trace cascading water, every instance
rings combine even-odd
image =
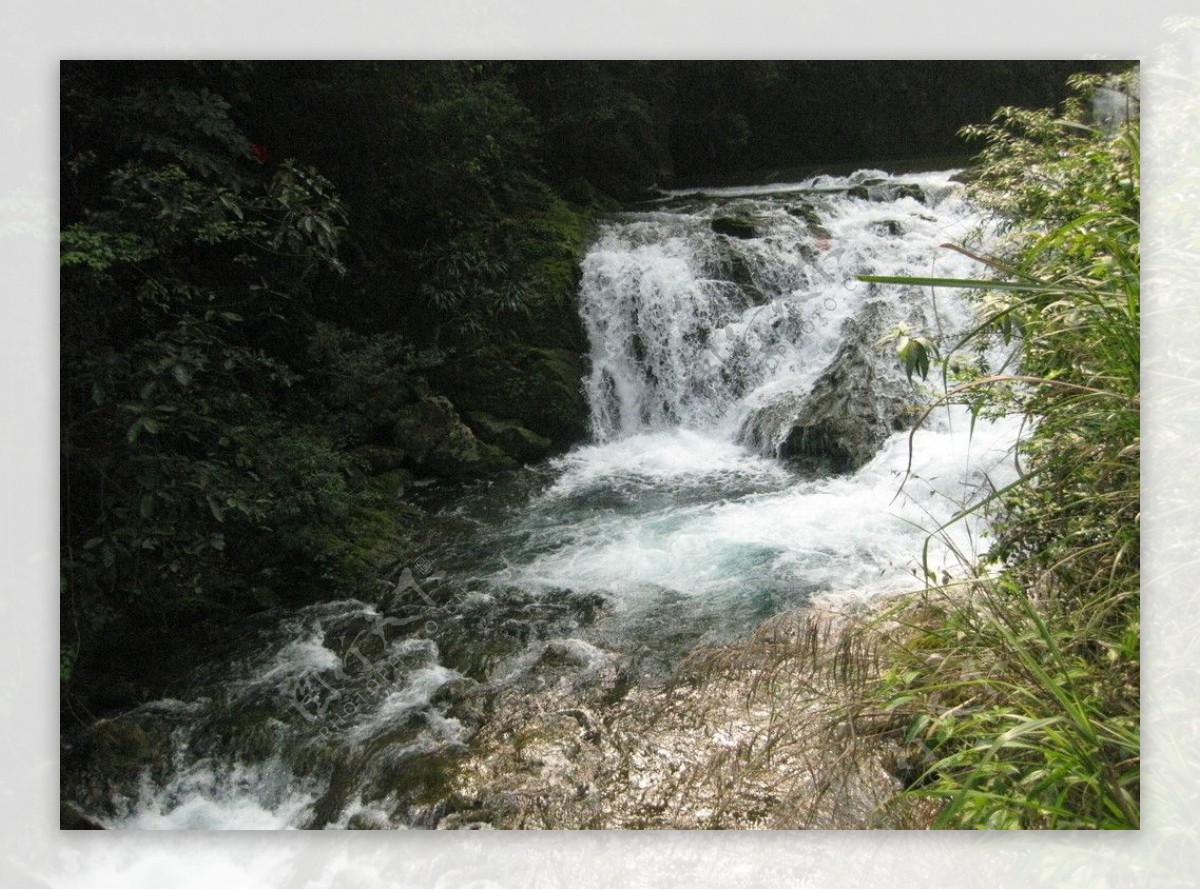
[[[720,205],[709,205],[698,212],[650,213],[609,225],[584,260],[580,304],[590,341],[593,370],[585,382],[596,438],[602,442],[636,433],[679,427],[716,432],[745,394],[763,383],[771,368],[766,359],[787,359],[789,365],[818,356],[799,347],[804,320],[796,294],[811,293],[814,283],[831,274],[819,260],[814,238],[807,226],[772,202],[743,202],[737,212],[753,216],[752,227],[763,230],[762,236],[744,240],[714,233],[714,213]]]
[[[765,618],[825,590],[870,594],[910,586],[926,535],[987,486],[1002,486],[1010,473],[1002,461],[1017,429],[940,411],[908,442],[911,408],[929,397],[913,390],[880,339],[897,324],[947,337],[969,324],[970,312],[952,293],[867,287],[856,274],[970,276],[979,272],[970,259],[938,247],[961,239],[979,222],[947,173],[896,178],[866,170],[848,178],[822,177],[800,184],[679,194],[605,223],[583,262],[580,308],[591,346],[591,370],[583,382],[592,412],[593,441],[511,479],[465,492],[430,522],[443,523],[419,563],[396,574],[376,602],[335,601],[267,619],[230,644],[242,656],[204,672],[175,699],[155,702],[96,727],[75,743],[64,763],[64,798],[109,827],[396,827],[449,825],[455,759],[471,748],[472,728],[496,719],[485,703],[495,690],[517,689],[530,696],[622,676],[626,683],[655,683],[695,646],[736,639]],[[980,531],[962,524],[954,547],[970,551]],[[935,567],[953,548],[933,549]]]

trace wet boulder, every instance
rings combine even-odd
[[[845,325],[843,345],[807,393],[789,393],[752,412],[743,423],[739,440],[760,450],[824,472],[845,473],[856,471],[872,459],[890,435],[911,425],[916,394],[893,356],[875,346],[893,319],[882,304],[874,303]]]
[[[897,220],[893,219],[885,219],[871,224],[871,230],[874,234],[886,237],[900,237],[904,235],[905,231],[903,224]]]
[[[752,239],[762,236],[761,223],[751,216],[740,214],[729,214],[714,217],[709,225],[714,233],[740,239]]]
[[[911,198],[922,204],[926,204],[926,197],[921,187],[915,183],[896,183],[890,187],[891,196],[889,200],[898,200],[904,198]]]
[[[868,346],[849,342],[843,347],[803,402],[779,450],[779,457],[816,461],[827,464],[833,473],[853,472],[871,460],[892,433],[906,428],[912,397],[904,392],[904,386],[880,377]]]
[[[767,297],[759,287],[755,279],[752,261],[735,242],[718,243],[709,258],[704,271],[707,277],[734,287],[748,304],[761,305],[767,302]]]
[[[807,225],[811,233],[816,237],[827,238],[832,236],[825,226],[817,209],[809,202],[801,201],[788,205],[785,209],[790,216],[803,220]]]
[[[906,198],[911,198],[922,204],[928,203],[923,190],[919,184],[876,179],[855,185],[847,189],[846,193],[848,197],[877,202],[891,202]]]

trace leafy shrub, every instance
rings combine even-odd
[[[151,619],[165,626],[218,608],[240,610],[269,602],[293,580],[336,545],[326,531],[342,523],[353,503],[345,483],[345,461],[322,436],[290,413],[300,375],[285,345],[286,335],[309,324],[313,296],[305,284],[318,269],[341,270],[336,250],[346,221],[333,187],[322,175],[289,159],[267,167],[232,119],[230,105],[204,86],[137,76],[114,93],[98,92],[90,66],[64,69],[65,140],[79,149],[64,154],[64,228],[62,234],[62,521],[65,642],[63,669],[68,674],[93,634],[114,618]]]

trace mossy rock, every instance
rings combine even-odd
[[[510,419],[498,418],[486,412],[476,411],[466,414],[466,421],[480,440],[499,449],[517,461],[526,462],[536,461],[549,454],[554,445],[548,438],[539,435]]]
[[[499,449],[481,442],[463,422],[449,399],[442,396],[434,396],[401,408],[397,413],[394,431],[394,442],[409,454],[413,465],[443,478],[464,479],[488,475],[517,467],[516,463]]]
[[[568,447],[586,436],[588,411],[582,387],[584,360],[581,354],[567,349],[493,344],[468,355],[457,356],[438,369],[436,382],[440,391],[450,394],[459,410],[490,413],[502,404],[505,417],[550,442],[553,450]]]
[[[581,385],[587,341],[577,305],[580,262],[594,228],[591,217],[548,192],[532,211],[508,220],[503,237],[510,265],[517,274],[528,311],[507,317],[455,347],[445,362],[428,372],[434,390],[449,400],[458,413],[482,412],[503,417],[533,435],[483,435],[483,444],[497,450],[481,449],[481,462],[492,470],[506,465],[505,461],[537,459],[552,449],[568,447],[586,434],[588,412]],[[399,439],[394,443],[413,452],[414,466],[426,465],[429,458]],[[411,406],[397,412],[409,428]],[[432,395],[418,393],[417,404],[430,402]],[[429,413],[423,407],[414,413]],[[483,432],[477,423],[473,432]]]
[[[395,564],[413,525],[425,516],[421,509],[403,499],[414,476],[409,470],[402,468],[364,479],[359,493],[361,504],[349,516],[343,547],[331,572],[334,581],[348,587],[371,583]]]
[[[408,454],[403,448],[369,445],[356,448],[352,455],[358,459],[365,468],[369,475],[376,476],[385,474],[404,467],[410,458]]]
[[[119,772],[140,769],[152,755],[152,745],[150,736],[140,724],[131,719],[118,718],[98,723],[94,728],[89,743],[91,752],[98,762],[106,767],[105,771]]]
[[[538,211],[513,220],[508,238],[514,265],[519,271],[521,285],[526,297],[528,312],[522,317],[508,320],[507,324],[521,344],[568,349],[579,352],[586,350],[586,338],[578,312],[577,299],[581,260],[593,232],[593,225],[589,216],[575,210],[561,200],[553,199]]]
[[[173,749],[169,729],[150,721],[141,722],[136,714],[131,714],[96,722],[74,738],[63,754],[63,775],[69,778],[62,790],[63,798],[79,805],[85,812],[104,813],[111,811],[113,788],[133,784],[144,771],[159,779],[169,768]]]
[[[585,368],[583,356],[565,349],[535,348],[529,351],[527,366],[532,373],[530,379],[531,409],[540,404],[542,410],[531,410],[529,427],[557,444],[571,444],[585,436],[587,429],[588,408],[582,385]]]
[[[479,463],[472,466],[460,478],[473,478],[483,476],[493,476],[497,474],[519,468],[520,463],[500,448],[483,442],[478,442],[477,448],[480,458]]]

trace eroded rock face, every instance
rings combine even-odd
[[[868,304],[859,316],[846,322],[844,343],[808,393],[789,393],[752,413],[743,424],[739,437],[741,442],[773,455],[807,463],[818,469],[838,473],[853,472],[871,460],[891,434],[910,426],[917,397],[893,355],[875,345],[896,318],[883,302]]]

